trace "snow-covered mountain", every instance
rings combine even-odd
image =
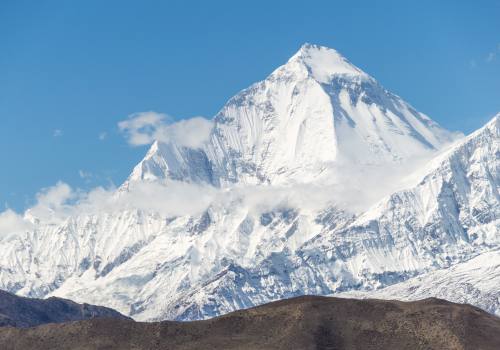
[[[174,182],[193,184],[215,195],[202,212],[186,215],[166,215],[156,211],[130,207],[117,210],[83,211],[69,216],[56,225],[30,217],[35,229],[0,240],[0,288],[24,295],[42,297],[52,295],[112,307],[139,320],[204,318],[286,297],[307,294],[322,294],[406,287],[416,279],[452,269],[489,253],[493,257],[491,264],[500,266],[493,252],[500,248],[499,137],[500,115],[466,139],[445,130],[383,87],[332,49],[306,44],[286,63],[265,79],[234,96],[214,118],[208,142],[196,149],[169,142],[155,142],[143,160],[138,164],[113,200],[142,184],[159,183],[173,191]],[[467,268],[473,279],[490,270]],[[477,305],[496,312],[496,306],[477,301]]]
[[[433,160],[421,174],[414,174],[416,185],[388,196],[352,221],[334,215],[335,211],[327,211],[316,216],[316,234],[296,250],[285,249],[278,253],[274,252],[250,268],[233,262],[215,277],[167,305],[165,311],[168,316],[182,319],[199,318],[222,313],[280,298],[306,294],[330,294],[351,290],[371,291],[391,285],[392,290],[398,290],[398,283],[430,271],[450,268],[449,281],[441,283],[438,289],[426,286],[427,296],[448,296],[457,301],[467,300],[490,311],[498,312],[498,302],[490,303],[481,298],[481,293],[492,295],[498,279],[485,275],[500,267],[499,255],[493,253],[500,245],[499,177],[500,157],[500,114],[484,127]],[[489,284],[478,284],[476,293],[463,300],[463,293],[454,292],[456,278],[451,268],[475,258],[480,262],[482,253],[491,258],[488,268],[473,269],[474,261],[467,265],[471,280],[492,279]],[[299,227],[307,220],[297,215],[293,230],[300,231]],[[330,223],[342,225],[331,228]],[[449,289],[442,291],[448,282]]]

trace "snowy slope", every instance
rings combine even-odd
[[[372,290],[403,282],[411,277],[460,264],[499,246],[499,116],[466,139],[456,141],[457,135],[447,131],[384,88],[333,50],[306,44],[286,63],[265,79],[234,96],[214,118],[214,125],[208,142],[196,149],[156,142],[120,189],[114,201],[138,184],[174,180],[206,186],[217,194],[201,213],[186,215],[171,215],[131,208],[79,213],[65,218],[62,223],[50,224],[30,218],[37,226],[32,230],[0,240],[0,288],[28,296],[62,296],[78,301],[109,306],[140,320],[203,318],[285,297],[304,294],[328,294],[351,290]]]
[[[465,262],[454,265],[450,268],[433,271],[376,291],[365,292],[353,291],[336,294],[336,296],[346,297],[409,300],[416,300],[435,297],[459,303],[468,303],[479,307],[489,312],[500,316],[500,254],[499,250],[492,250],[481,254]]]

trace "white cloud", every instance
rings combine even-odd
[[[7,234],[13,234],[33,227],[33,223],[46,224],[60,224],[66,219],[72,216],[98,214],[103,212],[112,213],[127,210],[141,210],[160,214],[168,217],[200,214],[217,198],[218,190],[208,185],[200,185],[174,181],[166,182],[143,182],[131,184],[127,190],[117,190],[113,187],[107,189],[100,187],[95,188],[87,192],[73,189],[67,183],[59,182],[54,186],[42,189],[36,196],[36,203],[25,211],[24,216],[9,209],[0,214],[0,237]]]
[[[33,225],[11,209],[8,209],[0,213],[0,238],[8,236],[11,234],[19,233],[31,229]]]
[[[107,137],[107,132],[101,132],[102,133],[99,133],[98,138],[100,141],[101,139],[101,141],[106,139]]]
[[[30,214],[29,215],[38,219],[48,221],[58,221],[62,220],[72,213],[72,200],[77,199],[77,193],[75,193],[69,185],[63,182],[58,182],[57,184],[51,187],[43,188],[36,196],[37,203],[26,212]]]
[[[198,214],[206,210],[216,197],[217,193],[216,189],[210,186],[174,181],[169,181],[165,183],[151,182],[140,182],[133,184],[129,187],[128,191],[121,194],[118,199],[114,199],[112,205],[122,209],[137,209],[159,213],[166,216],[177,216]]]
[[[149,144],[153,142],[157,133],[157,130],[163,126],[168,117],[164,114],[153,112],[141,112],[143,113],[132,114],[127,120],[121,121],[118,124],[119,130],[124,133],[128,143],[135,146]]]
[[[6,235],[13,234],[33,228],[33,224],[38,221],[49,223],[57,223],[74,213],[74,207],[71,202],[73,199],[77,198],[77,193],[72,190],[70,186],[62,182],[58,182],[55,186],[44,188],[36,195],[36,203],[22,215],[8,209],[0,214],[0,238]]]
[[[38,204],[46,206],[52,208],[56,208],[60,207],[66,203],[70,199],[74,196],[73,192],[70,186],[63,182],[58,182],[55,186],[44,188],[36,195],[37,200]]]
[[[53,137],[59,137],[63,135],[63,131],[60,129],[55,129],[53,132]]]
[[[129,144],[134,146],[150,144],[156,140],[161,142],[168,143],[172,142],[178,145],[193,148],[198,148],[208,141],[213,126],[213,122],[202,117],[195,117],[188,119],[172,122],[172,118],[164,114],[153,112],[142,112],[129,116],[129,118],[118,123],[119,130],[124,134]]]

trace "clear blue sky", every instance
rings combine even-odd
[[[60,180],[82,189],[112,182],[120,184],[143,155],[146,147],[130,148],[117,131],[117,122],[136,112],[152,110],[167,113],[177,118],[214,115],[227,99],[253,82],[260,80],[289,58],[304,41],[334,47],[355,64],[376,78],[385,86],[448,128],[468,132],[480,126],[500,109],[500,1],[209,1],[38,1],[2,0],[0,6],[0,205],[20,209],[31,203],[35,192]],[[84,179],[79,174],[80,170],[93,175]],[[102,133],[107,133],[103,140],[98,137]]]

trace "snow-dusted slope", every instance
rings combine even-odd
[[[203,318],[285,297],[304,294],[327,294],[351,290],[370,290],[395,284],[417,275],[463,263],[479,254],[499,247],[499,116],[482,129],[445,150],[456,135],[446,131],[381,86],[333,50],[306,44],[286,64],[275,71],[265,80],[250,87],[231,99],[215,117],[209,141],[197,149],[182,147],[173,143],[154,143],[143,161],[139,163],[114,200],[119,200],[137,184],[173,180],[198,184],[217,194],[202,213],[189,215],[168,215],[137,209],[100,210],[72,215],[59,224],[37,223],[33,230],[0,240],[0,288],[30,296],[64,296],[78,301],[109,306],[140,320]],[[351,197],[365,203],[353,206]],[[360,193],[375,193],[365,199]],[[415,168],[430,157],[434,160]]]
[[[336,294],[336,296],[361,298],[373,298],[407,300],[416,300],[435,297],[459,303],[468,303],[479,307],[489,312],[500,316],[500,253],[497,249],[483,253],[465,262],[454,265],[449,268],[429,272],[400,283],[395,284],[379,290],[367,292],[353,291]]]

